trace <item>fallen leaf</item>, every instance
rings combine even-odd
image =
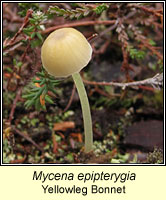
[[[4,73],[4,75],[6,78],[10,78],[11,76],[11,74],[9,73]]]
[[[16,79],[21,79],[21,77],[15,73],[13,74]]]
[[[75,128],[75,123],[71,121],[67,121],[69,122],[65,122],[55,123],[54,126],[53,130],[56,131],[60,131],[58,130],[65,131],[68,129],[72,129]]]
[[[69,135],[75,138],[77,138],[78,142],[82,143],[83,142],[82,138],[82,134],[80,133],[72,133]]]

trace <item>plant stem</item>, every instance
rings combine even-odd
[[[91,116],[89,103],[86,91],[81,77],[79,73],[76,73],[72,75],[74,81],[79,95],[82,109],[84,125],[85,139],[85,152],[90,152],[92,150],[93,140],[92,123],[92,121]]]

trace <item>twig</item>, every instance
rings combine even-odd
[[[15,40],[17,37],[22,31],[24,27],[28,24],[29,20],[29,18],[33,12],[33,10],[29,9],[27,12],[22,25],[18,31],[14,36],[9,42],[7,45],[8,47],[8,45],[12,45]]]
[[[147,40],[143,40],[141,41],[142,45],[143,46],[144,46],[149,49],[152,53],[153,54],[154,54],[159,58],[157,59],[163,60],[163,56],[160,52],[155,49],[157,48],[149,44]]]
[[[104,30],[104,31],[97,35],[97,37],[95,37],[95,38],[91,40],[91,43],[98,39],[100,37],[101,37],[107,33],[115,29],[117,26],[119,22],[119,20],[111,20],[114,21],[114,24],[108,28]]]
[[[21,136],[25,138],[25,139],[31,143],[38,149],[43,152],[44,150],[35,142],[26,134],[23,133],[19,130],[14,127],[13,126],[13,130],[16,131],[14,132]]]
[[[16,44],[7,50],[3,52],[5,53],[6,54],[7,54],[12,51],[13,51],[22,45],[22,42],[20,42]]]
[[[11,123],[11,121],[12,121],[15,110],[17,101],[18,101],[22,92],[22,87],[20,87],[17,92],[16,96],[13,102],[12,108],[9,116],[9,123]]]
[[[90,42],[92,39],[93,39],[98,35],[97,33],[93,34],[91,34],[93,35],[86,39]]]
[[[51,27],[46,29],[47,30],[42,31],[43,34],[45,34],[53,31],[60,28],[70,27],[85,26],[100,24],[109,25],[109,24],[113,24],[117,21],[115,20],[106,20],[104,21],[88,21],[76,22],[65,24],[63,24]]]
[[[115,29],[119,23],[120,19],[116,19],[118,20],[114,20],[114,24],[108,28],[104,30],[104,31],[97,35],[97,37],[95,37],[95,38],[91,40],[91,43],[98,39],[98,38],[103,36],[107,33]],[[123,17],[123,20],[126,20],[136,14],[136,11],[134,11],[132,12],[127,15]]]
[[[70,106],[73,100],[73,99],[75,92],[76,88],[74,83],[71,96],[67,105],[63,112],[66,112]]]
[[[134,7],[135,7],[142,10],[146,13],[154,14],[155,16],[159,17],[163,17],[163,10],[162,9],[158,10],[153,9],[155,10],[145,7],[146,6],[140,6],[135,4]]]
[[[23,62],[25,58],[30,47],[30,39],[29,37],[28,43],[25,50],[24,51],[23,55],[21,57],[21,61]]]
[[[107,85],[112,86],[122,87],[122,89],[125,89],[127,87],[137,86],[144,85],[151,85],[156,89],[160,89],[163,85],[163,73],[159,74],[159,73],[157,74],[151,78],[146,79],[139,81],[130,82],[126,83],[110,82],[97,82],[85,80],[84,81],[83,79],[84,83],[92,85],[99,85],[103,86]]]
[[[163,56],[158,50],[157,52],[157,47],[153,46],[150,44],[148,39],[143,35],[141,33],[138,29],[138,28],[131,24],[129,25],[129,29],[131,29],[134,34],[135,40],[139,41],[141,42],[140,47],[141,48],[145,47],[151,51],[152,53],[153,54],[157,56],[159,58],[157,59],[163,60]]]
[[[95,48],[94,44],[92,44],[93,50],[95,54],[103,54],[104,53],[111,42],[111,40],[106,40],[106,41],[97,51]]]

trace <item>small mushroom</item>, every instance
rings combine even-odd
[[[88,152],[92,150],[93,140],[92,123],[90,110],[89,103],[85,88],[81,77],[79,73],[84,67],[88,64],[91,59],[92,55],[92,48],[82,33],[73,28],[63,28],[54,31],[47,37],[43,44],[41,51],[41,58],[43,65],[47,72],[55,77],[67,77],[72,75],[74,81],[80,98],[83,115],[84,124],[85,140],[85,152]]]

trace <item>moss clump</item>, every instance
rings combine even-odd
[[[149,153],[147,157],[147,163],[155,164],[159,164],[163,163],[163,154],[162,150],[156,147],[155,147],[153,152]]]

